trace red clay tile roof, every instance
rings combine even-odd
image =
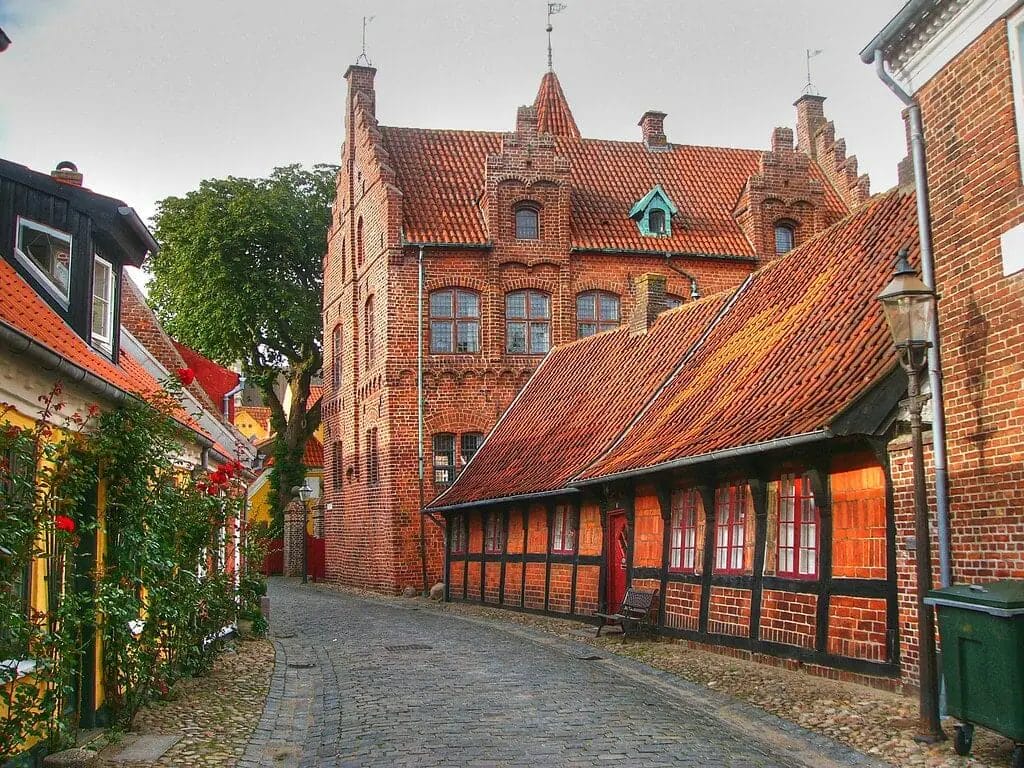
[[[306,409],[308,410],[314,406],[318,401],[322,399],[324,387],[316,385],[311,385],[308,400],[307,398]]]
[[[543,76],[533,107],[537,110],[538,130],[558,136],[566,136],[579,139],[581,135],[559,81],[553,70]]]
[[[322,443],[313,435],[307,441],[304,449],[303,464],[307,469],[318,468],[322,468],[324,464],[324,451]]]
[[[187,366],[193,370],[197,381],[209,396],[220,414],[223,404],[223,399],[225,394],[235,388],[239,382],[239,374],[227,369],[197,352],[186,345],[174,340],[173,344]]]
[[[646,336],[628,338],[622,330],[584,339],[552,351],[456,482],[429,506],[439,507],[556,488],[734,448],[824,430],[856,400],[897,365],[876,295],[891,277],[894,253],[901,247],[916,243],[915,199],[909,194],[892,193],[878,198],[810,242],[759,270],[740,288],[662,315]],[[671,376],[658,375],[665,367],[644,368],[643,349],[685,363]],[[686,359],[694,338],[707,328],[707,336]],[[716,323],[712,308],[733,299]],[[618,441],[616,426],[635,417]]]
[[[122,350],[117,365],[100,354],[79,337],[18,274],[6,260],[0,258],[0,321],[45,347],[76,366],[89,372],[124,392],[145,400],[161,389],[160,385],[139,362]],[[182,408],[174,415],[177,420],[205,438],[213,440]]]
[[[575,248],[718,254],[752,256],[753,249],[733,215],[733,209],[748,178],[758,171],[762,151],[670,144],[666,151],[652,152],[640,142],[610,141],[556,136],[556,153],[569,159],[573,188],[571,198],[571,244]],[[502,133],[379,127],[403,196],[404,234],[409,242],[486,243],[489,238],[478,202],[483,192],[486,157],[500,153]],[[672,236],[655,238],[642,236],[627,212],[656,184],[661,184],[681,212],[673,219]],[[811,164],[814,173],[824,185],[829,212],[839,217],[847,210],[817,164]]]
[[[557,347],[545,359],[519,397],[502,418],[457,481],[436,503],[447,505],[481,499],[542,492],[563,487],[574,475],[597,458],[610,442],[622,432],[680,361],[681,357],[723,307],[728,296],[721,294],[661,314],[655,325],[656,330],[642,336],[631,336],[627,326]]]

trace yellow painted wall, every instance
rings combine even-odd
[[[253,441],[258,441],[263,440],[269,437],[269,430],[258,420],[248,413],[243,410],[237,410],[235,418],[234,425],[244,436]]]

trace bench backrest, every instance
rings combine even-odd
[[[621,612],[636,612],[645,614],[651,610],[657,591],[640,590],[628,588],[624,597],[621,608]]]

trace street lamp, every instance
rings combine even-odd
[[[307,583],[307,568],[308,549],[307,532],[308,514],[307,501],[313,496],[314,492],[312,488],[304,481],[303,485],[292,487],[292,493],[298,494],[302,503],[303,511],[303,515],[301,532],[302,550],[302,556],[301,560],[302,566],[301,583]]]
[[[894,277],[876,298],[881,302],[901,364],[908,377],[908,396],[906,402],[909,411],[912,442],[914,493],[919,675],[919,733],[914,739],[925,744],[946,739],[939,720],[934,618],[931,609],[922,602],[932,587],[930,540],[924,466],[922,428],[922,410],[928,395],[920,394],[921,374],[927,364],[927,354],[930,346],[929,333],[935,310],[935,294],[920,279],[909,263],[907,249],[901,249],[898,254]]]

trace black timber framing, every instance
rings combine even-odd
[[[528,547],[529,541],[528,537],[530,516],[529,506],[524,506],[521,511],[523,532],[522,551],[521,586],[520,587],[520,608],[525,610],[526,571],[526,566],[528,554]]]
[[[828,634],[831,598],[834,587],[832,576],[833,523],[828,470],[822,470],[821,465],[811,467],[807,472],[811,482],[813,496],[819,515],[818,578],[815,580],[823,586],[816,603],[815,648],[820,653],[827,653]]]
[[[580,527],[581,505],[578,497],[572,500],[571,508],[574,548],[572,566],[570,601],[570,614],[576,615],[576,596],[577,590],[578,568],[580,561]]]
[[[697,485],[702,501],[702,505],[705,516],[705,536],[701,580],[700,606],[698,620],[698,632],[707,635],[708,621],[715,554],[715,517],[716,483],[711,483]]]
[[[899,611],[897,573],[897,535],[896,531],[894,489],[891,474],[891,463],[887,445],[894,435],[890,433],[885,439],[873,439],[869,441],[876,458],[883,467],[885,483],[886,517],[886,558],[888,591],[886,595],[887,605],[887,624],[889,659],[898,666],[901,659],[899,636]]]
[[[664,627],[666,609],[666,594],[668,582],[671,548],[671,520],[672,514],[671,505],[673,489],[671,483],[663,477],[655,485],[663,527],[662,546],[662,559],[660,571],[657,577],[650,577],[660,579],[657,626]],[[645,569],[634,569],[637,576],[640,571]]]
[[[506,508],[502,510],[502,550],[500,564],[498,604],[503,606],[505,601],[504,597],[507,559],[508,553],[508,537],[510,510]]]
[[[452,528],[454,521],[460,517],[452,514],[445,514],[444,541],[444,551],[445,555],[444,572],[444,595],[445,601],[451,601],[451,567],[453,559],[452,554]]]
[[[544,608],[545,612],[549,611],[551,560],[552,525],[554,513],[554,501],[549,501],[545,503],[546,524],[546,542],[544,559],[545,569]]]

